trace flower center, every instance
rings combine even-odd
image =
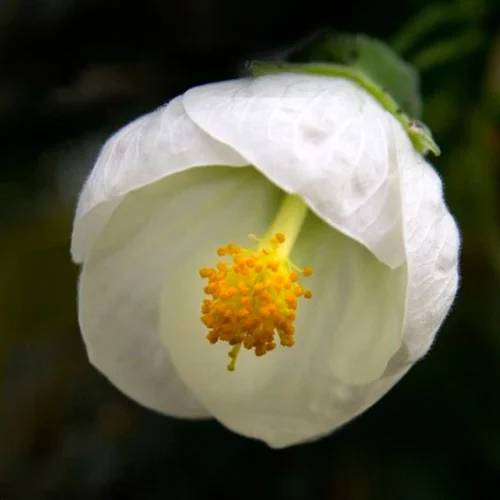
[[[301,276],[308,277],[314,271],[308,267],[301,269],[294,265],[288,258],[307,213],[307,207],[297,196],[287,195],[268,233],[273,235],[260,239],[253,235],[248,235],[259,243],[250,248],[243,248],[233,242],[217,249],[217,254],[228,259],[220,260],[214,268],[200,268],[200,276],[208,280],[203,292],[210,298],[203,300],[201,321],[209,330],[207,338],[212,345],[221,340],[233,346],[229,353],[230,360],[228,371],[234,371],[237,358],[242,346],[260,356],[276,348],[277,336],[282,346],[292,347],[295,342],[295,329],[294,324],[299,298],[312,298],[312,292],[304,288],[299,282]],[[283,232],[277,230],[281,225]]]

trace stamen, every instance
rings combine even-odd
[[[200,268],[199,275],[209,281],[203,291],[210,297],[203,301],[201,309],[201,320],[209,330],[207,337],[208,341],[213,344],[219,341],[227,342],[232,348],[229,353],[230,361],[227,369],[233,372],[242,345],[248,350],[253,350],[256,356],[262,356],[276,348],[276,335],[282,346],[292,347],[295,343],[295,330],[294,323],[299,298],[312,298],[312,293],[301,286],[299,272],[305,277],[312,275],[312,268],[308,267],[301,270],[292,265],[287,256],[291,245],[286,252],[283,248],[286,241],[285,234],[278,232],[265,242],[252,235],[250,237],[259,241],[259,246],[252,248],[243,248],[233,243],[217,249],[217,255],[228,257],[232,262],[219,261],[214,268]]]

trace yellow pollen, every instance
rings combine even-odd
[[[312,298],[312,293],[299,284],[300,277],[296,267],[289,261],[283,248],[287,237],[280,232],[253,248],[243,248],[233,243],[217,248],[217,255],[228,257],[233,262],[219,261],[214,268],[200,268],[199,275],[209,281],[203,291],[210,297],[204,300],[201,307],[201,321],[209,330],[207,338],[212,345],[220,341],[226,342],[232,347],[229,353],[230,360],[228,371],[235,371],[236,361],[242,345],[248,350],[253,350],[256,356],[262,356],[276,348],[276,335],[281,345],[291,347],[295,342],[295,330],[294,323],[299,298]],[[311,268],[307,267],[299,272],[305,278],[313,273]]]
[[[307,277],[311,276],[313,273],[313,269],[310,267],[305,267],[303,271],[303,275]]]

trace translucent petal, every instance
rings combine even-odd
[[[182,99],[178,97],[155,111],[139,118],[120,130],[106,142],[80,196],[76,214],[72,239],[72,254],[75,262],[83,262],[99,233],[105,225],[113,212],[127,193],[171,174],[185,170],[194,166],[217,165],[240,166],[249,164],[230,148],[212,139],[195,125],[185,113],[182,103]]]
[[[297,265],[314,267],[315,273],[306,283],[313,291],[313,299],[300,303],[296,327],[296,345],[291,348],[277,347],[272,353],[260,358],[245,350],[240,353],[235,372],[229,373],[226,368],[228,361],[228,345],[224,344],[209,345],[205,337],[206,333],[197,313],[204,295],[194,264],[211,249],[200,245],[199,254],[179,264],[175,271],[175,287],[167,282],[162,293],[161,320],[162,336],[181,377],[213,415],[228,427],[242,434],[263,440],[272,446],[281,447],[312,439],[329,432],[355,416],[389,388],[389,383],[371,382],[382,378],[388,362],[401,346],[401,331],[404,319],[406,266],[393,270],[381,263],[364,247],[334,230],[310,213],[292,255]]]
[[[409,272],[409,278],[407,304],[407,318],[404,333],[404,342],[407,349],[407,362],[414,362],[425,354],[431,345],[437,332],[449,311],[456,294],[459,280],[458,267],[460,240],[457,226],[445,203],[441,179],[432,167],[422,156],[416,153],[406,135],[399,127],[394,127],[395,141],[398,145],[398,163],[401,174],[402,194],[405,240]]]
[[[316,214],[330,225],[369,248],[381,261],[395,269],[405,262],[396,146],[391,140],[391,126],[396,119],[384,110],[371,96],[355,84],[344,79],[287,73],[219,83],[191,89],[184,96],[184,106],[191,119],[209,135],[233,148],[265,175],[285,191],[299,194]]]
[[[96,243],[84,265],[79,288],[79,316],[82,332],[92,363],[126,394],[145,406],[174,416],[185,417],[209,416],[207,412],[190,393],[177,374],[164,347],[160,342],[158,333],[159,303],[162,286],[166,281],[177,291],[180,302],[192,302],[194,292],[184,287],[183,278],[175,270],[198,253],[200,246],[208,245],[213,256],[217,245],[235,238],[245,239],[247,231],[264,232],[278,207],[282,193],[252,168],[234,169],[228,167],[192,168],[129,194],[116,210]],[[174,328],[192,320],[181,316],[176,318],[181,324],[172,323]],[[206,263],[205,255],[193,264],[198,267]],[[193,317],[199,318],[200,313],[198,304]]]

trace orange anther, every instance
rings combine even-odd
[[[295,342],[295,329],[293,324],[296,317],[297,301],[301,297],[309,298],[313,295],[299,284],[299,275],[289,261],[281,255],[279,247],[286,239],[284,234],[277,232],[264,247],[261,239],[254,237],[260,245],[249,249],[230,243],[217,249],[217,254],[227,259],[219,261],[214,268],[201,267],[198,274],[207,281],[204,291],[208,296],[201,304],[201,321],[208,329],[207,339],[210,343],[225,342],[232,346],[228,368],[231,372],[235,368],[236,359],[242,345],[247,349],[252,349],[257,356],[261,356],[275,349],[278,337],[283,346],[292,346]],[[312,268],[306,268],[300,273],[306,277],[312,273]]]

